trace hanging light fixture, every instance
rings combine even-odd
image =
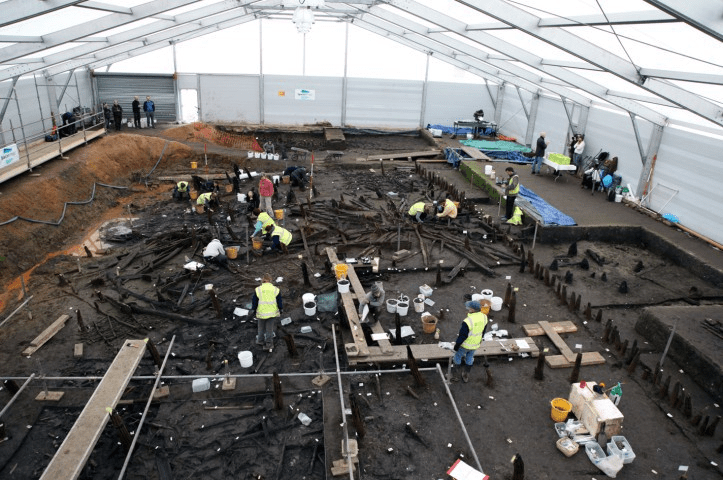
[[[295,25],[299,33],[309,33],[314,22],[314,15],[310,8],[297,7],[294,12],[292,19],[292,21]]]

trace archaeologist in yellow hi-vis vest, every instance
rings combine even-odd
[[[288,254],[287,246],[290,244],[293,238],[291,232],[275,224],[270,224],[265,227],[264,231],[265,235],[270,233],[272,243],[271,248],[272,251],[280,251],[286,254]]]
[[[265,273],[262,277],[262,282],[260,286],[255,289],[252,299],[252,309],[249,313],[250,318],[255,315],[258,322],[256,344],[261,345],[266,349],[271,350],[273,347],[273,340],[275,324],[275,319],[279,317],[283,310],[283,303],[280,293],[280,289],[272,284],[272,278],[269,273]]]
[[[257,220],[254,226],[254,231],[251,237],[253,238],[260,233],[263,233],[268,226],[275,226],[275,222],[267,213],[262,211],[256,208],[253,213],[257,215]]]
[[[198,196],[197,201],[197,205],[203,205],[206,210],[211,209],[218,206],[217,193],[208,192],[207,193],[203,193]]]
[[[522,225],[522,217],[523,213],[521,209],[519,207],[515,207],[513,216],[506,222],[507,224],[518,225]]]
[[[487,315],[481,312],[481,304],[477,301],[469,301],[464,304],[468,311],[468,314],[461,326],[458,337],[454,346],[455,354],[453,358],[453,375],[450,380],[454,382],[459,381],[459,375],[462,359],[465,360],[464,370],[461,375],[462,379],[465,383],[469,381],[469,373],[474,361],[474,352],[480,346],[488,321]]]
[[[173,193],[173,198],[177,200],[190,199],[189,192],[189,183],[185,181],[179,181],[174,188]]]
[[[427,216],[429,210],[428,206],[425,202],[421,201],[412,205],[407,213],[412,221],[416,221],[419,223],[423,223]]]
[[[439,213],[437,213],[437,218],[449,218],[453,219],[457,217],[457,208],[455,204],[450,198],[446,199],[443,207],[440,205],[438,208]]]

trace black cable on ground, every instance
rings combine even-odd
[[[57,222],[42,220],[36,220],[20,216],[16,216],[4,222],[0,222],[0,226],[7,225],[17,220],[23,220],[29,222],[55,226],[59,226],[64,219],[68,204],[69,205],[81,205],[90,204],[94,200],[96,188],[97,185],[109,188],[118,189],[128,189],[128,187],[110,185],[94,182],[90,199],[85,201],[69,202],[64,203],[63,211],[60,218]]]

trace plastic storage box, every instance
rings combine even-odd
[[[633,462],[635,455],[633,451],[628,442],[624,436],[613,436],[610,441],[607,445],[607,451],[608,455],[616,455],[622,458],[624,464],[628,464]]]

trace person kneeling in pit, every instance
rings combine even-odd
[[[292,240],[292,236],[291,232],[273,223],[264,227],[264,234],[270,235],[272,243],[271,246],[271,251],[278,251],[287,254],[289,253],[287,247]]]
[[[204,205],[204,210],[212,210],[219,207],[219,204],[217,198],[217,193],[208,192],[199,195],[197,199],[197,205]]]
[[[225,253],[225,249],[222,244],[218,239],[214,239],[203,249],[202,255],[205,261],[209,263],[213,263],[220,266],[228,267],[228,259]]]
[[[412,205],[408,212],[410,219],[419,223],[423,223],[428,216],[430,206],[421,201]]]
[[[363,311],[365,306],[368,305],[369,311],[365,319],[365,324],[371,317],[378,321],[378,316],[385,301],[385,293],[382,282],[374,282],[371,287],[371,291],[359,300],[359,309],[358,314],[361,320],[363,316]]]
[[[189,191],[188,186],[189,188],[189,183],[185,181],[179,181],[175,187],[174,185],[173,194],[173,199],[178,200],[190,199]]]
[[[444,206],[440,205],[438,208],[437,218],[442,219],[444,218],[453,219],[457,217],[457,208],[455,204],[451,199],[447,198],[445,201]]]

